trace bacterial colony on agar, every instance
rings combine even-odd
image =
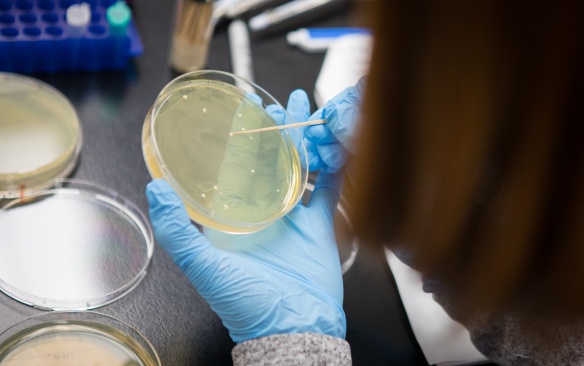
[[[170,178],[180,187],[179,194],[186,201],[190,216],[202,225],[229,232],[241,232],[241,223],[249,223],[250,227],[273,220],[298,202],[303,189],[301,160],[293,142],[287,132],[276,131],[230,136],[230,132],[273,126],[279,118],[284,118],[281,107],[262,105],[260,100],[252,95],[242,95],[240,90],[230,85],[215,81],[183,82],[169,91],[158,108],[153,111],[152,142],[144,141],[146,162],[153,176]]]
[[[2,116],[0,120],[0,198],[14,198],[18,191],[48,187],[52,179],[65,176],[72,170],[80,147],[81,135],[77,117],[73,107],[58,91],[46,84],[28,77],[0,73],[0,109]]]
[[[11,340],[0,356],[0,366],[152,366],[156,364],[148,354],[136,341],[115,329],[105,325],[95,323],[69,322],[67,324],[49,323],[42,325],[31,331],[29,330],[13,336]]]

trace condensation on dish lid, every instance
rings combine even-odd
[[[131,291],[145,275],[153,252],[153,239],[151,230],[143,214],[130,202],[112,192],[85,182],[61,180],[51,189],[10,201],[0,211],[0,289],[9,296],[28,305],[47,310],[81,310],[94,308],[113,302]]]
[[[75,167],[81,147],[81,130],[76,112],[67,98],[53,87],[37,79],[20,75],[0,72],[0,144],[0,200],[19,197],[48,188],[55,179],[66,177]]]
[[[120,366],[160,366],[159,358],[149,341],[138,331],[124,322],[107,315],[90,311],[76,312],[68,312],[41,313],[18,322],[0,334],[0,366],[18,365],[23,366],[52,365],[66,365],[93,366],[97,365]]]

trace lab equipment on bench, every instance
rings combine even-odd
[[[326,52],[324,60],[315,85],[314,96],[317,106],[321,107],[344,89],[357,83],[359,79],[368,73],[370,63],[372,48],[372,35],[367,33],[362,33],[358,34],[350,34],[341,36],[332,42]]]
[[[117,3],[113,0],[89,0],[80,4],[75,0],[1,0],[0,5],[0,71],[8,71],[28,74],[40,72],[48,73],[71,70],[95,71],[105,69],[118,69],[125,68],[130,58],[140,55],[143,50],[142,43],[134,23],[128,19],[127,31],[123,34],[116,33],[117,25],[110,23],[112,18],[108,19],[107,12],[110,7],[119,8],[126,5],[122,2]],[[86,17],[88,7],[90,12],[88,24]]]
[[[205,70],[185,74],[170,82],[159,94],[145,119],[142,138],[144,159],[152,178],[164,178],[181,197],[192,219],[203,226],[234,233],[253,232],[266,227],[290,211],[300,200],[307,180],[306,153],[300,132],[295,129],[285,129],[254,134],[229,136],[233,132],[296,122],[272,96],[255,84],[229,73]]]
[[[238,19],[234,19],[228,26],[228,36],[230,53],[233,73],[234,74],[251,82],[254,82],[254,77],[251,52],[249,33],[246,23],[242,20]]]
[[[288,33],[286,38],[288,43],[291,45],[296,46],[306,52],[313,53],[326,51],[331,44],[340,37],[349,34],[370,34],[370,30],[365,28],[353,27],[342,27],[340,28],[302,28]]]
[[[293,0],[273,8],[272,8],[252,17],[249,21],[249,26],[251,31],[259,34],[287,27],[297,23],[304,23],[322,16],[323,15],[339,9],[348,5],[350,1],[344,0]]]
[[[169,64],[176,71],[182,73],[199,70],[206,65],[213,28],[213,23],[212,19],[213,11],[213,2],[210,0],[175,0],[175,13],[173,23],[170,56]]]
[[[222,18],[236,18],[243,15],[245,13],[266,5],[277,0],[215,0],[214,5],[213,16],[216,21]]]
[[[73,4],[67,9],[66,14],[66,21],[68,26],[68,30],[71,37],[78,37],[82,36],[91,19],[91,9],[89,3]]]

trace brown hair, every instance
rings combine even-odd
[[[355,211],[353,222],[364,242],[382,243],[415,253],[413,266],[426,274],[436,275],[450,284],[465,316],[472,316],[482,309],[503,310],[518,306],[533,315],[551,314],[571,316],[584,315],[584,135],[581,127],[584,123],[583,75],[584,71],[584,4],[579,2],[452,1],[417,2],[380,0],[372,4],[370,17],[376,41],[364,101],[364,110],[357,163],[356,190],[351,200]]]

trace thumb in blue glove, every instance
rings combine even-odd
[[[366,78],[361,78],[355,86],[347,88],[332,99],[324,106],[310,116],[308,120],[323,119],[327,121],[326,125],[314,125],[305,129],[304,134],[309,153],[310,171],[320,170],[333,173],[342,168],[348,160],[349,154],[355,154],[354,142],[356,135],[356,130],[361,111],[361,100],[364,90]]]
[[[333,175],[320,173],[309,203],[305,206],[300,204],[286,216],[260,232],[242,235],[234,235],[213,231],[207,233],[222,249],[215,246],[192,224],[180,199],[164,180],[156,180],[148,184],[146,193],[150,206],[149,213],[157,241],[162,246],[223,321],[234,341],[238,343],[255,338],[278,334],[301,333],[310,332],[345,338],[346,324],[342,303],[343,294],[341,269],[334,235],[333,216],[339,197],[341,182],[341,174]]]

